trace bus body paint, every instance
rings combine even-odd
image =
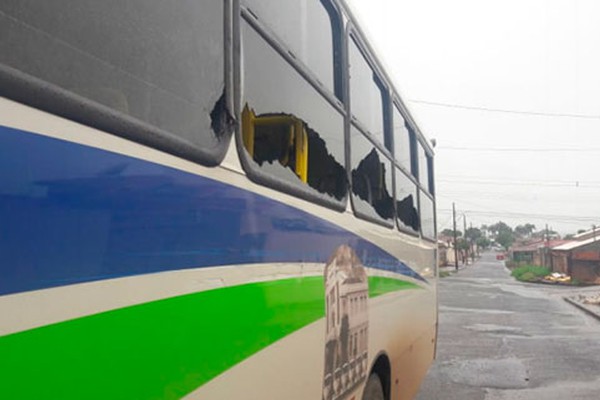
[[[0,337],[0,374],[4,382],[0,390],[2,397],[20,399],[57,398],[64,399],[125,399],[180,398],[246,358],[284,337],[324,316],[324,290],[322,277],[305,277],[248,284],[206,291],[128,307]],[[373,297],[394,291],[420,287],[415,284],[384,277],[369,277],[369,295]]]
[[[344,243],[354,249],[366,267],[382,269],[427,282],[403,262],[372,243],[345,229],[306,212],[260,195],[211,179],[135,158],[81,145],[0,126],[0,219],[3,225],[0,237],[0,276],[0,296],[9,294],[79,283],[127,276],[210,266],[278,262],[326,262],[332,251]]]

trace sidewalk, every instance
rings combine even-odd
[[[600,294],[600,288],[593,292],[587,292],[579,293],[575,295],[564,296],[563,299],[567,302],[580,309],[595,318],[600,320],[600,304],[589,304],[585,302],[586,299],[591,298],[597,298]]]

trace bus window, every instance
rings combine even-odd
[[[398,226],[404,230],[408,230],[414,233],[418,233],[419,229],[419,217],[417,199],[417,185],[400,169],[396,167],[395,181],[396,179],[396,206]]]
[[[394,218],[394,205],[392,193],[392,176],[391,163],[357,128],[351,127],[351,160],[352,198],[354,208],[358,215],[379,221],[392,223]]]
[[[394,104],[393,113],[393,121],[394,143],[394,156],[396,161],[404,168],[408,171],[410,171],[411,165],[411,158],[410,139],[409,132],[406,126],[405,121],[398,109]]]
[[[344,135],[342,115],[322,96],[248,24],[244,24],[242,32],[244,41],[245,67],[243,73],[244,86],[242,136],[245,149],[253,163],[249,173],[260,180],[263,176],[270,180],[261,183],[271,184],[273,179],[279,183],[286,182],[282,187],[292,190],[296,188],[309,190],[312,194],[340,201],[347,196],[347,180],[344,165]]]
[[[339,17],[329,0],[287,1],[275,1],[245,0],[251,11],[280,38],[284,45],[288,49],[312,71],[325,87],[341,99],[341,82],[339,70],[341,65],[339,43],[335,38],[339,33]]]
[[[352,37],[349,48],[350,80],[350,100],[352,115],[357,118],[360,124],[366,128],[369,132],[379,143],[384,144],[384,115],[383,108],[385,92],[381,82],[370,66]]]
[[[173,134],[192,146],[210,150],[221,144],[225,126],[220,121],[224,105],[224,3],[219,1],[207,2],[183,1],[173,4],[158,0],[93,1],[89,0],[70,1],[64,0],[42,1],[24,0],[0,2],[0,63],[51,84],[108,108],[127,118],[131,117]]]
[[[435,213],[433,200],[429,196],[424,190],[420,190],[420,199],[421,221],[422,235],[427,238],[431,239],[435,239]]]
[[[418,147],[419,145],[413,128],[409,124],[408,126],[409,133],[410,151],[411,157],[410,162],[411,160],[410,167],[410,172],[414,178],[418,180],[419,173],[418,172],[419,163],[418,154]]]
[[[428,189],[429,193],[435,196],[435,192],[434,173],[434,168],[433,157],[427,153],[428,178]]]
[[[418,169],[419,181],[422,187],[426,188],[428,192],[430,189],[430,178],[429,163],[428,159],[429,157],[423,145],[419,141],[418,146]]]

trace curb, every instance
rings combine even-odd
[[[568,297],[563,297],[564,300],[569,303],[580,309],[591,316],[600,321],[600,314],[577,302]]]

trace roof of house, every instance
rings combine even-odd
[[[596,241],[600,241],[600,234],[597,238],[593,237],[585,240],[577,241],[570,241],[561,245],[551,248],[554,250],[563,251],[567,251],[575,249],[579,247],[585,246],[590,244]]]
[[[600,226],[593,229],[591,229],[575,235],[572,237],[576,240],[580,240],[585,238],[590,235],[593,235],[595,232],[599,237],[600,235]]]
[[[572,241],[566,240],[550,240],[548,241],[544,240],[540,240],[535,242],[511,248],[513,252],[531,252],[536,251],[540,248],[548,247],[553,248]]]

